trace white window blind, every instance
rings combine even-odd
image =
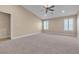
[[[66,18],[64,21],[64,30],[67,31],[73,31],[73,18]]]
[[[48,30],[48,21],[43,21],[43,26],[44,30]]]

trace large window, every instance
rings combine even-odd
[[[48,30],[48,21],[43,21],[43,28],[44,30]]]
[[[73,18],[66,18],[64,21],[64,30],[67,31],[73,31]]]

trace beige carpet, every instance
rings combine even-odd
[[[53,35],[49,34],[42,33],[28,37],[21,38],[19,39],[6,41],[1,43],[0,46],[0,53],[19,53],[24,54],[22,53],[36,54],[40,54],[38,53],[43,54],[51,54],[49,53],[53,54],[51,53],[56,54],[75,54],[79,53],[79,39],[75,38],[76,37],[72,37],[57,35],[55,35],[51,34]]]

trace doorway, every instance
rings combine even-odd
[[[10,14],[2,12],[0,12],[0,41],[9,40],[11,39],[11,35],[10,26]]]

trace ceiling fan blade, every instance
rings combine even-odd
[[[54,11],[54,9],[49,9],[50,11]]]
[[[45,12],[47,15],[48,11],[55,11],[51,8],[56,7],[53,5],[49,7],[48,5],[42,7],[45,8]]]
[[[51,8],[56,7],[53,5],[48,8]]]

